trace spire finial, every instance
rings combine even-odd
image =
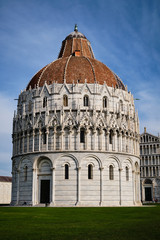
[[[78,28],[76,23],[75,26],[74,31],[78,32]]]

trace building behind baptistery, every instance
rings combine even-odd
[[[139,150],[139,122],[137,113],[135,111],[133,95],[129,92],[117,75],[101,62],[95,59],[90,43],[84,35],[78,31],[77,26],[75,26],[74,32],[68,35],[62,43],[61,49],[59,53],[58,59],[47,65],[35,74],[24,91],[19,95],[17,109],[13,121],[13,137],[12,178],[12,205],[36,205],[48,203],[52,206],[99,206],[140,205],[140,183]]]

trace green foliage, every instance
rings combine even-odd
[[[52,239],[57,240],[99,240],[107,239],[114,240],[150,240],[159,239],[160,233],[160,206],[153,207],[123,207],[107,208],[103,207],[97,208],[56,208],[16,207],[0,207],[0,235],[3,240],[9,239],[10,240],[48,240]]]

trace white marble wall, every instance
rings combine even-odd
[[[11,191],[12,183],[10,182],[0,182],[0,204],[10,204],[11,200]]]
[[[50,180],[50,199],[51,205],[92,206],[106,206],[133,205],[140,204],[139,189],[139,171],[135,170],[135,164],[139,164],[139,125],[138,116],[135,112],[133,97],[129,92],[104,85],[94,84],[74,84],[70,85],[54,84],[49,86],[45,84],[42,88],[38,88],[28,91],[24,91],[20,94],[17,109],[17,113],[15,113],[13,123],[13,174],[12,205],[27,203],[33,205],[39,204],[40,200],[40,181],[44,179]],[[69,164],[69,179],[64,179],[64,163]],[[42,171],[40,163],[45,160],[49,165],[48,172]],[[88,179],[88,164],[92,164],[93,168],[93,179]],[[109,169],[110,163],[114,168],[114,180],[109,180]],[[89,99],[89,106],[84,106],[83,99],[86,94]],[[63,106],[63,96],[68,95],[68,106]],[[84,142],[80,142],[80,135],[81,129],[84,129]],[[129,169],[129,180],[126,181],[125,170],[126,165]],[[103,108],[103,97],[107,97],[107,107]],[[47,96],[47,105],[43,107],[43,98]],[[27,165],[27,180],[24,176]],[[110,139],[110,132],[113,134]]]
[[[136,162],[139,166],[139,158],[134,156],[129,156],[124,154],[100,153],[88,153],[78,152],[76,153],[72,152],[68,154],[65,151],[60,153],[43,153],[31,154],[13,159],[15,165],[15,169],[13,176],[15,180],[13,186],[12,204],[24,204],[25,201],[28,204],[35,205],[40,202],[40,179],[50,179],[51,183],[50,201],[51,205],[60,206],[64,205],[69,206],[108,206],[131,205],[140,205],[140,197],[139,185],[139,168],[136,170]],[[49,167],[49,172],[42,172],[40,166],[42,161],[48,161]],[[109,166],[113,164],[114,170],[114,180],[109,180]],[[88,165],[93,164],[93,179],[88,179]],[[65,164],[69,164],[69,179],[65,179],[64,174],[65,174],[64,167]],[[25,181],[24,171],[25,171],[24,165],[28,166],[27,181]],[[125,168],[127,165],[129,169],[129,180],[126,180],[126,173]],[[14,194],[15,190],[17,190],[18,195]],[[13,187],[17,185],[18,190]],[[24,192],[21,192],[23,188]]]

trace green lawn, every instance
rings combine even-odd
[[[5,240],[7,239],[12,240],[51,240],[49,239],[59,240],[63,239],[70,240],[92,240],[96,239],[101,240],[105,239],[114,240],[145,240],[160,239],[160,206],[152,207],[124,207],[106,208],[102,207],[98,208],[53,208],[15,207],[0,207],[0,239]]]

